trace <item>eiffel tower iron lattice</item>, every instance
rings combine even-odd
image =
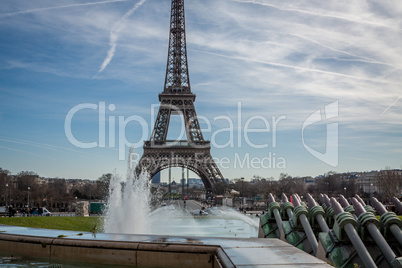
[[[183,167],[193,171],[201,178],[207,191],[214,192],[214,184],[225,181],[219,169],[213,159],[210,153],[210,142],[204,140],[197,117],[194,105],[196,95],[191,92],[188,68],[186,44],[184,5],[184,0],[171,0],[171,11],[169,45],[165,80],[163,92],[159,94],[160,106],[150,140],[144,142],[144,152],[136,168],[137,175],[144,168],[149,172],[151,177],[160,171],[167,168],[174,167]],[[171,115],[180,115],[184,118],[185,131],[187,140],[167,140],[167,136],[169,125]]]

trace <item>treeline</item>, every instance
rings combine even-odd
[[[343,173],[329,172],[318,178],[314,179],[310,177],[293,177],[287,174],[281,174],[278,180],[272,178],[265,178],[258,176],[254,176],[252,180],[248,181],[242,178],[235,179],[229,184],[222,183],[217,186],[217,193],[230,195],[232,188],[239,193],[238,196],[249,198],[253,198],[259,196],[262,198],[267,198],[267,194],[271,193],[278,197],[284,192],[288,196],[296,192],[301,196],[306,196],[307,192],[317,197],[321,192],[332,196],[337,196],[341,194],[348,198],[358,194],[363,198],[368,199],[371,195],[384,202],[391,202],[391,198],[395,196],[401,195],[402,185],[402,178],[401,171],[397,170],[381,170],[376,173],[376,175],[371,182],[359,182],[359,177],[351,173]],[[371,184],[371,194],[367,189],[369,183]],[[365,187],[362,186],[362,183],[366,183]]]
[[[41,178],[37,173],[30,171],[22,171],[14,175],[8,170],[0,168],[0,204],[4,206],[10,204],[16,207],[25,207],[28,203],[28,197],[30,207],[38,207],[42,206],[53,207],[68,207],[69,204],[78,200],[104,200],[108,194],[108,190],[111,174],[104,174],[97,181],[83,180],[71,180],[60,178]]]
[[[281,174],[278,180],[271,178],[265,178],[255,175],[251,181],[244,180],[243,178],[234,179],[230,184],[219,184],[219,195],[232,189],[236,190],[240,196],[250,198],[260,195],[267,196],[268,192],[274,195],[279,196],[283,193],[290,195],[297,192],[299,195],[304,196],[308,193],[315,195],[321,193],[328,193],[331,195],[345,194],[345,187],[346,189],[346,194],[350,196],[355,193],[357,193],[357,187],[356,180],[342,178],[341,174],[329,173],[322,178],[315,180],[309,178],[293,177],[287,174]]]
[[[314,179],[310,177],[293,177],[287,174],[281,174],[278,179],[255,176],[250,181],[243,178],[236,178],[229,183],[217,183],[216,188],[216,194],[227,195],[232,195],[232,189],[237,192],[236,196],[265,199],[270,192],[279,197],[282,193],[289,195],[295,193],[304,196],[309,193],[316,197],[321,193],[325,193],[332,197],[342,194],[349,198],[358,193],[362,198],[368,199],[371,195],[383,202],[390,202],[391,198],[401,194],[402,184],[402,171],[386,169],[376,172],[374,178],[369,182],[372,186],[371,192],[367,190],[367,182],[361,181],[365,173],[343,173],[329,172],[318,178]],[[111,174],[104,174],[95,181],[87,180],[70,180],[58,178],[51,178],[41,179],[39,175],[30,171],[23,171],[13,175],[8,170],[0,168],[0,205],[13,204],[20,208],[27,205],[29,191],[29,206],[46,206],[56,208],[68,206],[78,200],[107,200]],[[365,187],[361,183],[366,183]]]

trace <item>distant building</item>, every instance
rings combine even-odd
[[[191,178],[188,179],[189,183],[189,188],[203,188],[204,186],[204,184],[201,179]]]
[[[313,178],[309,176],[308,177],[304,177],[302,178],[304,182],[304,188],[306,188],[307,189],[311,184],[311,186],[315,186],[317,182],[317,178]]]
[[[154,184],[160,184],[161,179],[161,175],[159,171],[158,173],[153,176],[152,179],[151,183]]]
[[[370,194],[370,195],[379,190],[377,186],[378,171],[370,171],[372,172],[367,172],[361,173],[356,175],[357,187],[360,192],[364,192]]]

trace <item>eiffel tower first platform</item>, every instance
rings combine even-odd
[[[225,182],[221,173],[210,153],[210,142],[204,140],[197,117],[194,105],[196,95],[191,92],[188,68],[186,44],[184,5],[184,0],[171,0],[171,14],[169,44],[166,73],[163,92],[159,94],[160,106],[150,140],[144,142],[144,152],[136,168],[136,173],[139,174],[144,167],[149,173],[152,178],[155,174],[164,169],[172,167],[183,167],[193,171],[201,178],[207,191],[214,192],[214,185],[219,182]],[[187,140],[166,140],[171,115],[179,115],[183,116]]]

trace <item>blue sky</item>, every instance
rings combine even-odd
[[[255,175],[278,178],[280,172],[295,176],[318,175],[331,170],[340,172],[402,167],[402,18],[402,4],[399,0],[379,1],[344,1],[202,0],[185,1],[188,59],[192,90],[197,96],[195,104],[205,138],[212,141],[212,154],[220,164],[223,175],[230,179]],[[0,166],[14,173],[28,169],[46,177],[83,178],[95,179],[115,169],[123,175],[126,171],[126,159],[119,159],[120,154],[127,156],[128,148],[118,154],[122,137],[135,145],[135,152],[141,156],[143,139],[148,140],[153,127],[151,111],[157,112],[158,94],[163,90],[168,46],[170,7],[170,0],[79,1],[65,0],[54,1],[46,0],[2,0],[0,6]],[[75,139],[83,143],[98,142],[98,147],[86,149],[74,146],[66,136],[65,119],[73,107],[90,104],[98,108],[79,110],[71,119],[71,131]],[[324,117],[324,108],[331,104],[336,105],[335,116],[306,126],[305,121],[318,110]],[[325,154],[328,143],[338,150],[329,157],[338,160],[329,164],[310,150]],[[105,125],[105,147],[99,143],[99,122]],[[180,126],[180,120],[173,117],[169,135],[175,138],[174,126]],[[337,128],[336,138],[326,139],[330,126]],[[105,121],[99,119],[99,110],[103,102],[106,108]],[[122,129],[122,123],[132,116],[132,120]],[[250,133],[246,129],[263,129],[259,132]],[[274,131],[274,120],[279,120]]]

